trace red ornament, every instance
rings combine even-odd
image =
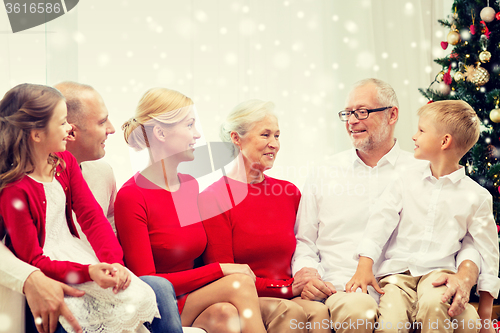
[[[481,31],[489,40],[490,36],[491,33],[486,25],[487,24],[483,21],[480,21],[480,23],[484,26],[481,30]]]
[[[456,53],[451,53],[450,55],[450,59],[457,58],[458,58],[458,54]]]
[[[448,46],[448,42],[442,41],[441,44],[442,49],[445,50],[446,50]]]
[[[430,100],[426,103],[429,104],[430,104],[434,102],[433,100]],[[500,189],[499,190],[500,192]]]
[[[500,12],[497,12],[495,16],[497,20],[500,20]]]
[[[497,233],[499,233],[500,231],[500,225],[497,225]]]
[[[500,327],[500,324],[497,322],[492,325],[495,332],[498,332]],[[498,228],[498,225],[497,226]]]
[[[470,27],[470,33],[473,35],[475,35],[476,31],[475,27],[476,26],[472,25]]]
[[[450,64],[448,71],[443,76],[443,82],[447,85],[451,85],[452,81],[451,74],[450,75],[451,70],[451,66]]]

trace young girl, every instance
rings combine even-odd
[[[19,258],[39,268],[49,277],[68,284],[78,284],[78,288],[86,292],[83,297],[67,297],[65,301],[85,332],[130,332],[146,330],[141,324],[152,320],[157,313],[154,291],[123,267],[123,253],[110,225],[83,178],[76,160],[69,152],[65,152],[70,126],[66,121],[67,111],[64,97],[55,88],[30,84],[22,84],[10,90],[0,102],[0,211],[7,232],[6,243]],[[80,240],[72,216],[72,210],[76,213],[77,219],[92,248]],[[34,318],[38,328],[47,327],[49,323],[43,323],[41,318]],[[73,332],[72,328],[61,316],[60,323],[69,332]]]

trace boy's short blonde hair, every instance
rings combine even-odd
[[[434,119],[437,130],[450,134],[455,141],[458,153],[462,156],[470,150],[478,140],[480,135],[480,120],[476,113],[470,105],[464,101],[460,100],[443,100],[428,104],[420,108],[417,114],[421,117],[425,116]]]

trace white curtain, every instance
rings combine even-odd
[[[281,129],[281,149],[270,175],[289,180],[301,187],[309,165],[325,156],[351,147],[343,125],[336,114],[343,108],[347,93],[354,82],[367,77],[377,77],[393,85],[400,100],[400,117],[396,134],[403,148],[412,151],[411,136],[416,129],[416,109],[427,102],[416,89],[420,87],[427,87],[440,69],[432,60],[445,54],[439,44],[448,33],[436,23],[451,12],[452,0],[206,0],[176,1],[87,0],[80,2],[75,9],[56,20],[21,33],[8,33],[9,25],[6,14],[0,11],[0,89],[2,94],[17,83],[28,82],[54,84],[63,80],[73,80],[92,85],[101,93],[110,112],[110,118],[117,131],[108,139],[105,158],[113,167],[120,187],[133,173],[127,148],[120,129],[121,124],[132,115],[139,99],[148,88],[159,86],[175,89],[193,98],[196,104],[206,141],[218,141],[218,129],[221,122],[235,105],[251,97],[275,102]]]

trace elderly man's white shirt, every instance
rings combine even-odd
[[[401,150],[397,142],[392,149],[373,168],[366,165],[358,156],[355,149],[348,150],[337,154],[328,159],[326,163],[313,169],[309,176],[304,188],[297,216],[296,230],[297,246],[292,262],[292,269],[294,276],[301,268],[308,267],[317,269],[323,280],[332,283],[337,290],[341,291],[345,290],[345,285],[355,273],[358,262],[355,258],[357,248],[365,230],[371,213],[374,212],[379,198],[388,185],[407,170],[425,162],[414,159],[413,154]],[[471,246],[464,246],[457,258],[457,264],[466,259],[472,260],[480,268],[480,258],[476,250]],[[380,262],[374,264],[374,272],[378,269]]]

